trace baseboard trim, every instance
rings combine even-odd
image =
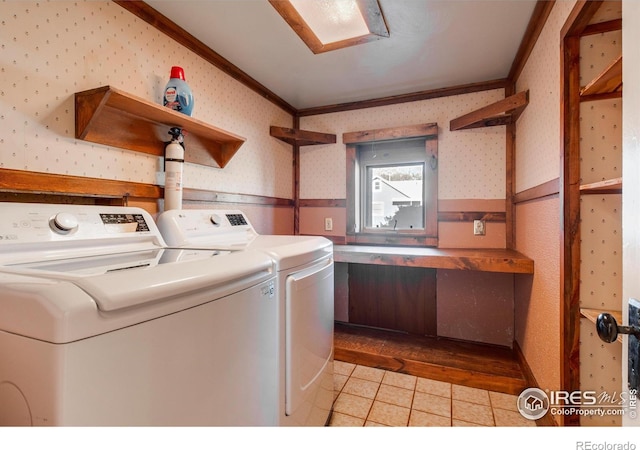
[[[528,387],[541,389],[520,347],[516,341],[514,341],[513,350],[521,368]],[[536,426],[558,426],[554,416],[550,414],[547,414],[540,419],[536,420]]]

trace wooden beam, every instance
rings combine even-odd
[[[300,178],[301,159],[300,152],[300,147],[296,142],[292,146],[292,163],[293,187],[292,185],[293,192],[294,214],[294,235],[300,235],[300,189],[301,185]],[[294,116],[292,121],[293,129],[300,129],[300,120],[298,116]]]
[[[62,194],[75,195],[105,197],[110,196],[114,197],[161,198],[163,190],[160,186],[147,184],[113,180],[35,172],[7,169],[0,169],[0,191]]]
[[[602,22],[591,24],[585,27],[582,33],[582,36],[605,33],[606,32],[617,31],[622,29],[622,19],[615,19],[606,22]]]
[[[247,194],[200,190],[200,189],[185,188],[183,191],[183,202],[190,202],[225,203],[264,205],[265,206],[293,207],[293,200],[288,199]]]
[[[343,144],[359,144],[369,142],[397,139],[403,138],[437,136],[438,134],[437,124],[433,123],[424,124],[373,130],[349,132],[343,134]]]
[[[343,103],[303,109],[298,110],[299,117],[355,110],[399,104],[403,103],[420,101],[484,91],[498,89],[504,89],[508,82],[506,79],[495,80],[468,84],[436,89],[420,91],[413,93],[378,98],[376,99]]]
[[[346,199],[299,199],[299,207],[307,207],[311,208],[316,207],[321,207],[346,208]]]
[[[542,31],[549,15],[555,4],[555,0],[538,0],[536,4],[524,36],[510,70],[508,79],[515,82],[523,70],[530,55],[534,48],[538,38]]]
[[[621,99],[623,95],[622,94],[622,90],[614,92],[600,94],[588,95],[580,97],[580,103],[596,101],[607,100],[618,98]]]
[[[562,301],[560,313],[561,317],[561,352],[560,356],[561,378],[561,389],[571,392],[580,389],[580,292],[580,262],[581,258],[580,209],[580,97],[579,61],[580,57],[580,33],[570,34],[561,41],[561,130],[562,136],[560,192],[559,194],[562,213],[560,281]],[[581,418],[576,414],[561,417],[564,426],[579,425]],[[576,22],[584,24],[584,17],[575,17]]]
[[[9,169],[0,169],[0,192],[46,194],[107,198],[134,198],[161,199],[163,195],[163,187],[156,185],[124,181],[25,171]],[[293,207],[293,200],[247,194],[218,192],[187,188],[183,189],[183,200],[187,202],[229,203],[248,204],[281,207]]]
[[[516,249],[516,218],[514,198],[516,187],[516,123],[510,123],[505,128],[505,217],[505,244],[508,249]],[[516,92],[516,85],[515,81],[505,90],[505,96],[509,97]]]
[[[475,220],[482,220],[488,222],[506,222],[506,212],[501,212],[464,211],[462,212],[438,212],[438,222],[471,222]]]
[[[579,37],[583,35],[590,25],[590,22],[592,18],[605,1],[603,0],[577,0],[574,6],[561,30],[561,40],[570,37]]]
[[[514,195],[513,203],[516,204],[527,202],[550,196],[558,195],[560,182],[559,178],[554,179],[518,193]]]

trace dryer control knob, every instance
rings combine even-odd
[[[222,221],[221,217],[219,215],[215,214],[214,214],[210,216],[210,220],[213,225],[217,227],[218,227],[221,225]]]
[[[67,234],[77,229],[79,224],[77,217],[70,213],[66,213],[62,212],[57,214],[51,219],[50,224],[51,229],[55,232],[61,234]]]

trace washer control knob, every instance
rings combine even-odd
[[[66,234],[70,233],[78,228],[79,223],[77,217],[70,213],[61,212],[56,214],[50,221],[50,226],[53,231],[60,234]]]
[[[221,225],[222,221],[221,217],[217,214],[213,214],[210,218],[211,223],[216,227],[218,227]]]

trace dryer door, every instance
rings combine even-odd
[[[326,258],[318,263],[288,276],[286,282],[285,320],[286,350],[286,369],[285,380],[286,390],[285,413],[289,416],[296,415],[293,421],[300,425],[323,425],[329,414],[333,399],[333,335],[334,313],[334,266],[332,258]]]

